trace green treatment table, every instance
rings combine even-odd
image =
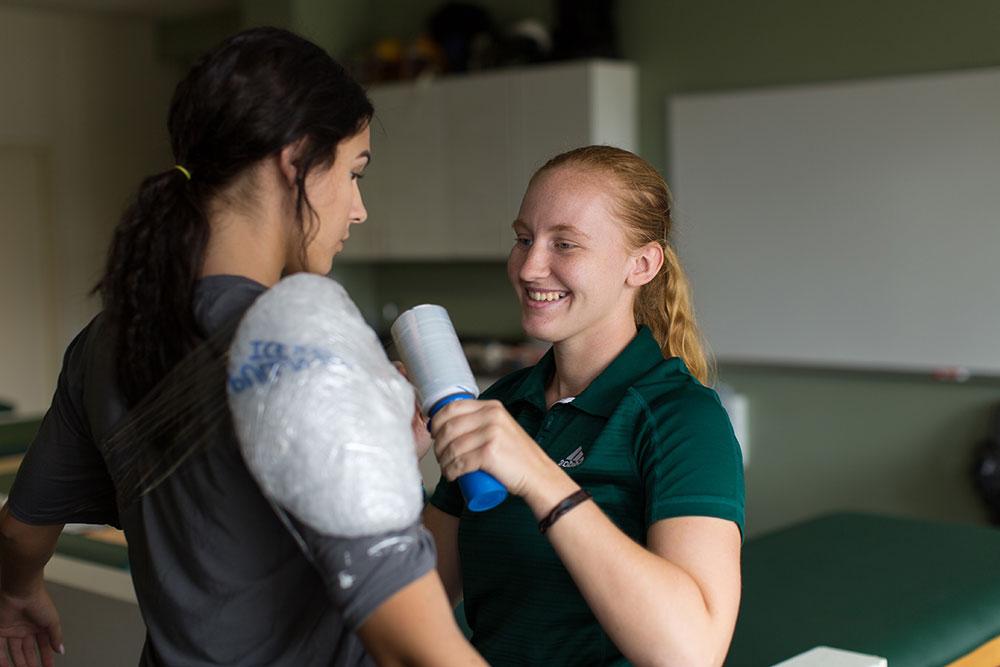
[[[927,667],[953,664],[957,667],[999,667],[1000,658],[1000,529],[983,526],[954,524],[853,513],[826,515],[746,541],[743,554],[743,599],[727,667],[761,667],[775,664],[820,645],[888,658],[888,667]]]

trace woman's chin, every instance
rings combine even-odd
[[[557,327],[551,322],[541,322],[537,317],[533,317],[529,314],[522,315],[522,329],[527,336],[534,339],[546,342],[553,342],[559,338],[557,331]]]

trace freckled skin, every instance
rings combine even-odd
[[[599,341],[606,331],[620,331],[622,326],[633,326],[632,301],[634,292],[626,284],[630,257],[620,223],[615,220],[602,186],[594,177],[569,167],[561,167],[539,175],[526,192],[514,227],[517,240],[508,260],[508,277],[521,304],[522,327],[529,336],[554,343],[568,341],[578,342]],[[556,301],[531,301],[527,291],[567,291],[567,296]]]

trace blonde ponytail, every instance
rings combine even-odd
[[[634,305],[634,312],[637,324],[649,326],[664,355],[680,357],[694,377],[708,387],[714,380],[714,366],[696,322],[690,286],[676,253],[669,242],[672,200],[667,184],[656,170],[647,162],[631,152],[608,146],[586,146],[558,155],[547,162],[535,175],[556,167],[569,166],[612,176],[619,187],[610,194],[618,217],[623,225],[626,237],[633,248],[639,248],[651,242],[659,243],[664,253],[664,264],[655,278],[640,289]]]
[[[714,382],[714,368],[696,322],[689,282],[676,254],[672,247],[664,243],[664,265],[654,279],[640,289],[634,308],[637,323],[649,327],[665,356],[676,356],[681,358],[693,376],[707,387]]]

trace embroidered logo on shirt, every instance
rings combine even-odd
[[[578,466],[583,463],[585,458],[581,447],[579,447],[569,455],[561,460],[558,464],[560,467],[567,468],[573,468]]]

